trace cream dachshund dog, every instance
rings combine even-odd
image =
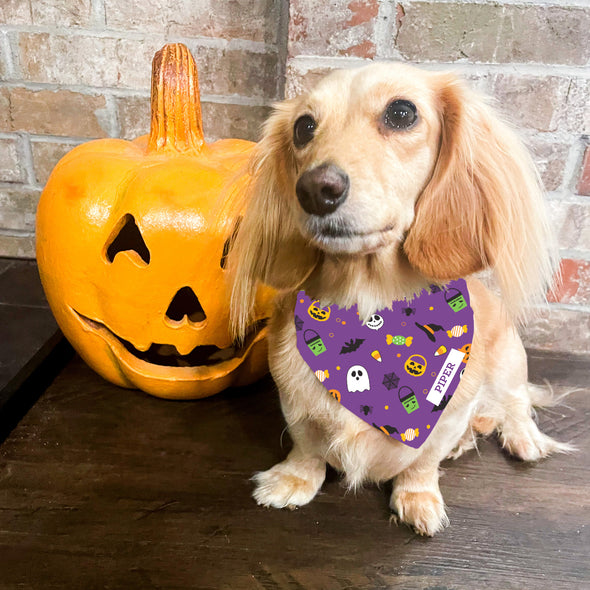
[[[507,451],[525,461],[536,461],[556,451],[565,452],[572,448],[541,433],[533,420],[533,407],[551,403],[551,393],[528,383],[526,355],[515,326],[524,308],[536,300],[543,300],[555,267],[555,250],[537,173],[527,152],[510,128],[496,117],[485,101],[452,74],[426,71],[400,64],[383,63],[331,73],[307,94],[278,104],[267,122],[252,164],[252,183],[247,208],[233,248],[231,262],[236,281],[231,302],[235,333],[243,334],[252,310],[257,281],[276,287],[279,295],[269,326],[269,366],[278,389],[293,447],[286,460],[254,476],[256,502],[276,508],[304,506],[316,496],[325,478],[326,462],[341,472],[352,489],[365,482],[381,482],[395,478],[390,504],[394,517],[424,535],[433,535],[449,523],[438,483],[440,462],[475,446],[475,435],[496,432]],[[346,409],[329,394],[297,351],[294,315],[297,292],[303,288],[312,299],[346,308],[356,305],[362,320],[396,300],[410,299],[433,283],[440,286],[462,277],[467,280],[475,327],[470,360],[458,387],[432,433],[418,450],[384,434]],[[493,268],[501,300],[470,275],[488,268]]]

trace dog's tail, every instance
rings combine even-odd
[[[527,389],[532,406],[536,408],[551,408],[563,405],[564,400],[572,394],[582,390],[579,388],[569,390],[557,395],[549,381],[545,380],[543,385],[534,384],[529,382],[527,384]]]
[[[553,418],[552,422],[556,422],[565,417],[560,410],[564,408],[570,408],[565,404],[565,400],[573,393],[580,391],[580,388],[567,390],[563,393],[557,394],[549,382],[545,381],[543,386],[528,382],[526,386],[530,401],[532,418],[536,421],[538,420],[537,408],[544,410]],[[554,453],[572,453],[578,450],[576,446],[568,442],[560,442],[544,434],[541,433],[547,447],[547,454]]]

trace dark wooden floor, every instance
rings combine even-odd
[[[356,495],[346,493],[333,472],[312,504],[293,512],[262,509],[251,498],[250,476],[285,457],[289,437],[280,445],[283,422],[270,379],[244,390],[232,390],[198,402],[170,402],[110,386],[75,357],[0,447],[0,589],[155,589],[333,589],[354,588],[552,590],[590,588],[590,427],[590,398],[588,390],[572,394],[565,405],[539,417],[545,432],[576,444],[581,450],[575,456],[556,456],[531,467],[503,455],[494,440],[482,441],[479,454],[473,451],[454,462],[446,462],[441,485],[452,525],[432,540],[415,536],[410,530],[390,524],[387,503],[390,487],[369,487]],[[558,391],[588,384],[588,360],[532,355],[531,368],[533,379],[551,378]]]
[[[32,261],[19,260],[0,258],[0,441],[2,437],[3,416],[10,411],[12,415],[16,415],[16,408],[10,408],[14,401],[13,395],[23,384],[26,379],[33,373],[62,338],[43,293],[39,279],[36,264]],[[22,407],[22,394],[19,403]]]

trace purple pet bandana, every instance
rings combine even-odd
[[[295,314],[297,346],[302,357],[331,395],[345,407],[363,420],[411,447],[419,448],[432,431],[456,389],[469,357],[474,325],[467,286],[464,280],[450,282],[444,289],[432,286],[430,292],[424,291],[411,301],[393,301],[391,307],[374,314],[364,326],[359,319],[356,306],[346,309],[333,306],[322,308],[302,291],[298,293]]]

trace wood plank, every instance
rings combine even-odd
[[[284,458],[289,447],[288,436],[281,437],[284,425],[271,379],[196,402],[169,402],[107,384],[77,358],[67,366],[0,448],[0,589],[26,588],[307,589],[381,588],[430,589],[566,590],[590,587],[590,460],[586,452],[555,456],[531,467],[507,457],[493,439],[481,441],[479,454],[473,451],[454,461],[445,462],[441,484],[452,525],[433,539],[418,538],[407,528],[390,525],[387,504],[391,486],[370,486],[356,494],[346,493],[332,470],[320,494],[311,504],[293,512],[261,509],[251,498],[250,475]],[[590,397],[587,390],[572,394],[565,405],[539,416],[544,430],[585,450],[590,442]],[[542,366],[557,373],[568,359],[556,358],[557,369],[546,356]],[[553,383],[559,393],[565,389],[561,383]]]
[[[63,338],[49,308],[42,289],[35,262],[26,260],[0,259],[0,442],[37,399],[55,374],[65,364],[59,360],[63,352],[67,350],[63,343]],[[39,376],[33,374],[41,368]]]

